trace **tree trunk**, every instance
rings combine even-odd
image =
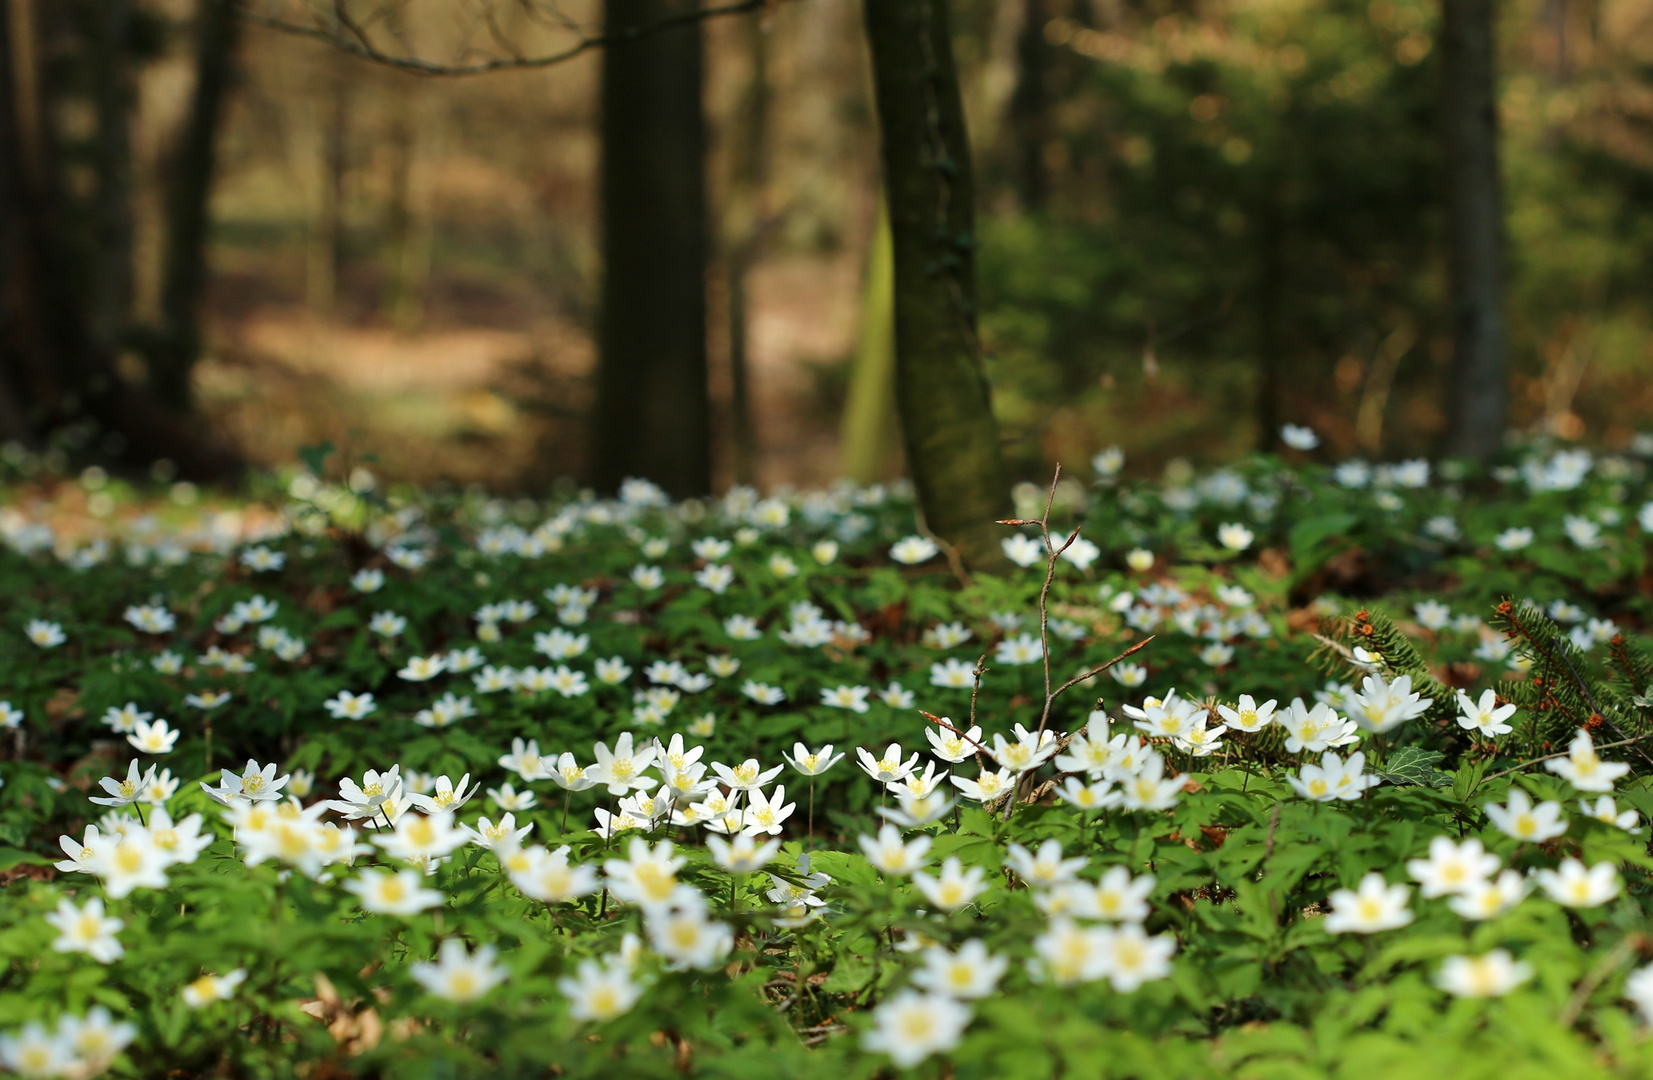
[[[601,211],[604,270],[599,316],[597,398],[592,421],[593,481],[611,492],[628,476],[648,477],[679,498],[707,493],[711,483],[706,286],[708,218],[704,172],[705,126],[702,108],[702,33],[698,21],[633,40],[617,40],[604,50],[601,84]],[[608,33],[616,34],[695,9],[696,0],[607,0],[605,14]]]
[[[12,0],[0,0],[0,429],[36,446],[55,430],[77,423],[99,436],[105,452],[140,466],[164,457],[175,462],[181,474],[192,479],[229,479],[239,467],[235,458],[196,428],[188,427],[158,409],[151,398],[124,383],[115,373],[111,347],[99,340],[89,315],[93,305],[75,290],[76,275],[57,217],[57,202],[42,177],[32,177],[26,167],[25,130],[39,131],[42,144],[47,140],[45,114],[26,123],[20,119]],[[23,100],[44,101],[43,95],[25,94]]]
[[[87,17],[92,100],[97,125],[93,148],[96,194],[91,207],[90,297],[89,312],[91,332],[100,350],[117,356],[129,334],[133,279],[133,193],[130,125],[134,100],[129,50],[134,14],[131,0],[97,0]]]
[[[1443,0],[1442,103],[1448,195],[1453,350],[1450,374],[1447,454],[1486,461],[1499,448],[1507,421],[1507,383],[1503,297],[1504,224],[1498,160],[1493,9],[1492,0]]]
[[[864,15],[871,52],[893,249],[897,397],[909,463],[928,529],[955,547],[972,566],[993,567],[1004,563],[995,519],[1008,516],[1010,506],[998,435],[976,331],[972,167],[950,35],[946,0],[864,0]]]
[[[731,429],[732,473],[736,484],[755,484],[757,451],[752,401],[749,348],[749,306],[748,277],[772,223],[767,197],[770,105],[767,31],[760,17],[747,20],[752,68],[742,111],[744,122],[743,138],[737,139],[736,164],[729,194],[736,235],[728,245],[727,278],[728,351],[731,388]]]
[[[1051,186],[1045,151],[1053,135],[1052,111],[1054,103],[1050,85],[1055,49],[1045,37],[1045,28],[1050,16],[1049,0],[1024,0],[1024,17],[1016,43],[1017,81],[1010,100],[1010,126],[1015,145],[1015,179],[1020,202],[1024,211],[1037,213],[1045,209]]]
[[[210,206],[224,106],[231,83],[240,24],[232,0],[198,0],[196,30],[196,75],[189,115],[170,167],[161,307],[161,329],[149,356],[149,386],[164,406],[182,414],[194,406],[189,378],[202,349],[202,308],[208,273],[208,246],[211,225]]]
[[[852,367],[840,435],[841,474],[859,484],[868,485],[883,479],[896,421],[894,370],[895,352],[893,313],[894,271],[891,232],[886,203],[881,199],[864,282],[860,338]]]

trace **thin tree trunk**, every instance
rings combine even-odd
[[[1494,13],[1492,0],[1443,0],[1442,106],[1448,197],[1453,349],[1450,376],[1447,454],[1481,460],[1491,457],[1500,446],[1507,420],[1507,383],[1503,297],[1504,226],[1498,156],[1495,81]]]
[[[227,479],[239,468],[236,459],[196,427],[187,427],[158,408],[150,397],[123,382],[114,372],[113,353],[94,333],[88,300],[75,290],[76,275],[57,220],[57,204],[43,179],[31,178],[25,168],[24,131],[35,128],[43,146],[50,138],[44,111],[31,125],[20,122],[12,0],[0,0],[0,424],[34,444],[67,423],[91,421],[96,433],[121,437],[101,443],[111,454],[124,443],[124,459],[143,466],[165,456],[175,462],[181,475],[194,479]]]
[[[1278,175],[1262,185],[1262,205],[1258,214],[1257,247],[1261,270],[1256,279],[1255,312],[1255,357],[1258,373],[1255,409],[1258,428],[1257,445],[1261,451],[1273,448],[1283,423],[1287,420],[1286,399],[1291,380],[1281,339],[1281,328],[1285,266],[1285,217],[1278,191],[1280,179]]]
[[[711,483],[706,281],[708,234],[705,173],[705,126],[702,108],[702,32],[697,22],[632,40],[619,40],[604,49],[601,85],[602,172],[600,186],[604,268],[598,336],[597,400],[592,420],[593,480],[604,490],[614,490],[628,475],[650,478],[678,497],[705,494]],[[695,8],[693,0],[607,0],[605,15],[610,33],[652,24]]]
[[[840,434],[841,473],[851,480],[867,486],[883,478],[890,446],[896,437],[894,312],[894,265],[888,209],[881,198],[864,283],[860,337],[852,368]]]
[[[129,50],[134,14],[131,0],[97,0],[88,18],[92,102],[96,113],[96,132],[93,150],[97,192],[92,203],[90,330],[100,349],[112,355],[119,353],[128,333],[133,280],[133,194],[130,126],[133,102]]]
[[[749,294],[746,282],[771,224],[767,197],[769,82],[767,56],[767,31],[760,17],[747,20],[752,68],[744,106],[744,138],[731,191],[739,235],[730,246],[728,262],[728,350],[731,385],[732,472],[736,483],[755,483],[757,450],[752,401],[749,349]]]
[[[234,71],[234,57],[241,23],[232,0],[199,0],[196,19],[196,74],[189,115],[170,168],[161,305],[161,332],[150,357],[149,378],[151,389],[163,405],[179,413],[189,412],[194,405],[189,378],[202,349],[202,308],[208,275],[208,246],[211,228],[210,206],[224,109]]]
[[[1050,16],[1049,0],[1024,0],[1024,18],[1016,41],[1017,81],[1010,100],[1010,126],[1015,145],[1016,184],[1020,202],[1025,211],[1036,213],[1045,209],[1051,186],[1045,151],[1053,135],[1052,111],[1054,103],[1050,85],[1055,49],[1045,37],[1045,28]]]
[[[951,42],[946,0],[864,0],[864,15],[871,52],[893,249],[897,396],[910,468],[928,528],[956,548],[971,565],[990,567],[1004,563],[996,520],[1009,514],[1008,488],[975,325],[973,173]]]
[[[329,64],[326,104],[321,107],[314,134],[319,152],[320,173],[316,176],[307,257],[307,300],[311,308],[330,315],[338,304],[340,281],[345,258],[345,232],[344,209],[350,100],[344,65],[348,62],[341,56],[328,56],[325,61]]]

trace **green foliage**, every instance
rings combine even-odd
[[[1053,702],[1060,756],[1033,768],[1016,799],[967,800],[900,838],[928,840],[926,874],[980,872],[980,892],[954,912],[867,854],[885,810],[914,810],[856,766],[856,749],[927,748],[920,708],[993,738],[1039,726],[1048,682],[1037,655],[1044,565],[963,583],[935,557],[903,566],[888,553],[914,526],[906,494],[862,490],[679,507],[585,501],[538,505],[400,493],[369,501],[315,479],[262,540],[283,565],[258,571],[253,540],[172,555],[174,537],[131,531],[54,553],[25,519],[7,518],[0,586],[12,600],[0,662],[0,697],[22,714],[0,780],[0,1034],[104,1008],[136,1030],[113,1075],[704,1076],[1207,1077],[1640,1076],[1653,1058],[1625,996],[1645,948],[1653,865],[1643,834],[1653,795],[1639,741],[1651,728],[1645,599],[1632,586],[1647,567],[1646,476],[1635,462],[1535,498],[1519,478],[1466,497],[1445,485],[1355,487],[1322,470],[1261,459],[1181,488],[1102,486],[1079,510],[1098,551],[1085,567],[1060,559],[1049,592],[1050,681],[1058,685],[1153,635],[1147,648]],[[441,901],[405,915],[371,911],[345,886],[406,865],[386,852],[387,820],[355,821],[363,847],[351,863],[251,857],[258,823],[233,824],[197,782],[250,759],[277,763],[310,808],[393,763],[424,791],[467,774],[484,789],[457,816],[498,825],[504,782],[537,796],[514,820],[578,868],[631,858],[634,836],[675,845],[675,880],[701,898],[728,946],[699,968],[669,961],[649,916],[612,893],[534,900],[510,847],[462,846],[420,879]],[[604,837],[595,816],[619,805],[603,786],[570,793],[501,762],[518,739],[588,767],[626,731],[703,747],[706,762],[781,764],[797,742],[850,754],[822,776],[777,775],[794,809],[763,872],[726,870],[700,828],[663,822]],[[129,702],[167,719],[181,737],[159,761],[183,784],[163,803],[174,823],[196,813],[210,841],[197,860],[168,866],[166,887],[124,890],[58,864],[87,827],[148,830],[89,802],[133,755],[101,719]],[[978,942],[1008,966],[944,1056],[902,1070],[863,1042],[914,985],[928,948]],[[1475,840],[1535,891],[1482,920],[1412,886],[1406,923],[1370,934],[1331,932],[1365,880],[1406,885],[1439,839]],[[1145,884],[1144,909],[1125,921],[1176,954],[1137,986],[1103,969],[1064,983],[1055,946],[1064,903],[1087,934],[1116,925],[1083,906],[1119,872]],[[1331,760],[1282,720],[1319,700],[1367,727],[1328,751],[1377,784],[1317,803],[1307,781]],[[472,1002],[449,1000],[420,980],[446,941],[493,948],[505,979]],[[563,985],[589,960],[626,965],[642,996],[610,1019],[582,1021]],[[49,913],[103,899],[125,954],[109,963],[59,949]],[[1507,949],[1531,974],[1505,997],[1459,998],[1441,987],[1449,958],[1480,956]],[[1615,781],[1609,815],[1552,766],[1581,726],[1630,774]],[[1175,686],[1186,723],[1214,726],[1246,696],[1278,704],[1277,720],[1251,733],[1233,718],[1214,753],[1153,730]],[[1568,859],[1614,870],[1612,895],[1565,907],[1542,882]],[[1050,842],[1083,861],[1084,894],[1045,884],[1020,855]],[[1487,806],[1554,802],[1560,831],[1532,841],[1504,830]],[[1461,722],[1459,690],[1514,702],[1511,733],[1487,736]],[[1428,706],[1389,726],[1362,710],[1404,678]],[[411,658],[477,650],[478,666],[423,681],[404,676]],[[227,999],[192,1008],[182,994],[201,977],[240,969],[248,976]],[[1587,545],[1551,529],[1532,507],[1604,522]],[[708,684],[663,695],[648,665],[674,660]],[[339,692],[374,694],[375,709],[360,721],[328,715]],[[143,633],[124,614],[146,603],[165,607],[176,627]],[[40,648],[20,632],[34,618],[60,624],[66,641]],[[1080,810],[1061,793],[1088,782],[1108,793],[1099,809]],[[485,693],[481,663],[536,675]],[[1522,522],[1536,530],[1531,545],[1505,552],[1493,538]],[[1243,523],[1254,539],[1243,552],[1222,547],[1216,527]],[[765,706],[740,689],[747,680],[784,689],[785,702]],[[864,710],[825,703],[839,688],[864,690]],[[603,682],[595,659],[629,664],[629,680]],[[1164,785],[1136,786],[1152,753],[1164,767]],[[981,687],[946,676],[986,658]],[[584,676],[584,689],[555,690],[558,666]],[[472,715],[438,714],[447,695],[468,698]],[[981,779],[969,745],[951,774]],[[730,568],[728,588],[708,588],[708,563]],[[407,620],[396,634],[370,629],[385,611]],[[214,689],[232,696],[211,710],[189,703]],[[735,615],[758,622],[755,639],[731,633]],[[1156,556],[1147,571],[1125,562],[1136,546]],[[969,639],[937,640],[955,622]]]

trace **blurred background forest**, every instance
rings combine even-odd
[[[1120,444],[1137,468],[1222,460],[1275,442],[1281,422],[1311,424],[1335,453],[1381,458],[1436,452],[1446,435],[1445,385],[1452,354],[1442,145],[1440,11],[1436,0],[952,0],[952,41],[974,160],[980,338],[1009,471],[1022,478]],[[202,79],[220,79],[222,118],[208,203],[199,362],[186,377],[201,423],[251,463],[284,464],[323,439],[374,458],[383,476],[537,491],[559,476],[589,478],[600,293],[600,49],[545,68],[446,78],[404,71],[256,21],[213,29],[213,0],[7,0],[20,116],[47,118],[61,202],[91,332],[113,342],[119,379],[141,383],[179,271],[168,263],[180,221],[167,212],[197,119]],[[713,483],[810,484],[901,473],[888,362],[890,272],[880,230],[879,142],[862,7],[850,0],[789,0],[702,22],[707,228],[706,341]],[[1508,0],[1496,6],[1511,424],[1618,446],[1653,414],[1653,0]],[[392,6],[392,37],[411,53],[448,59],[554,53],[603,18],[597,0],[568,0],[553,19],[533,3],[411,0]],[[200,57],[210,33],[226,34],[218,71]],[[255,0],[247,11],[285,18],[282,4]]]

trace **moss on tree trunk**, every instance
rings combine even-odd
[[[865,0],[864,15],[872,57],[885,184],[893,242],[897,398],[909,465],[928,527],[978,568],[1003,565],[996,519],[1009,515],[1009,501],[999,441],[976,333],[972,166],[951,43],[946,0]]]

